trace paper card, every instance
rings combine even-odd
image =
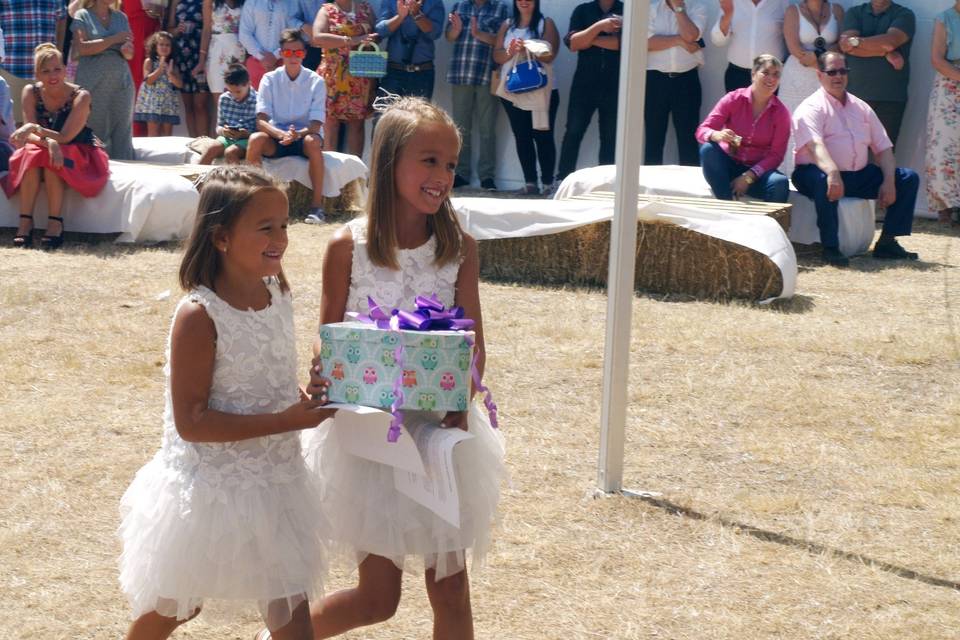
[[[353,455],[422,476],[426,473],[420,453],[409,432],[404,428],[397,442],[391,443],[386,439],[392,417],[390,413],[366,406],[332,403],[324,407],[338,409],[334,422],[335,434],[342,446]]]
[[[417,474],[394,467],[395,486],[398,491],[431,510],[454,527],[460,528],[460,507],[459,494],[452,456],[455,445],[474,436],[460,429],[445,429],[433,424],[423,424],[414,428],[410,433],[425,467],[425,474]]]

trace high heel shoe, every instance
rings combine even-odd
[[[49,221],[58,221],[61,225],[60,233],[55,236],[47,234],[43,235],[40,242],[42,248],[48,250],[54,250],[60,247],[63,243],[63,235],[64,231],[63,218],[59,216],[48,216],[48,228],[49,226]]]
[[[23,234],[18,234],[13,237],[13,246],[17,248],[29,248],[33,246],[33,215],[20,214],[19,217],[31,220],[30,230]]]

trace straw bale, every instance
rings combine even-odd
[[[637,290],[659,293],[684,294],[706,299],[765,299],[779,294],[783,286],[782,276],[776,265],[764,255],[748,248],[692,231],[670,223],[638,221],[635,284]],[[541,236],[480,241],[481,275],[485,278],[543,284],[568,284],[605,287],[609,258],[610,222],[600,222],[561,233]]]
[[[365,203],[364,192],[364,178],[359,178],[344,185],[339,196],[332,198],[324,197],[323,206],[328,216],[341,217],[348,219],[363,211]],[[312,189],[292,180],[288,185],[287,192],[290,205],[290,216],[298,218],[304,217],[309,209],[312,198]]]

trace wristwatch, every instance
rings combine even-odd
[[[756,180],[752,172],[753,171],[748,170],[748,171],[742,174],[742,176],[747,185],[752,185]]]
[[[856,48],[860,46],[861,42],[860,38],[857,36],[852,36],[848,38],[848,42],[851,48]]]
[[[685,12],[685,8],[683,5],[679,5],[674,8],[674,12],[680,14],[686,13]]]

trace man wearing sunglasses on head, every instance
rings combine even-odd
[[[843,197],[877,199],[877,205],[887,207],[881,236],[874,245],[873,258],[918,260],[916,253],[906,251],[896,240],[896,236],[910,235],[919,182],[918,174],[909,169],[896,167],[892,143],[875,112],[866,102],[847,92],[848,72],[845,55],[839,52],[826,52],[819,57],[817,75],[822,87],[801,103],[794,112],[792,124],[796,147],[793,182],[799,192],[814,201],[825,261],[837,267],[847,266],[850,260],[839,251],[838,222],[838,201]],[[877,164],[868,163],[868,150],[873,152]]]
[[[311,208],[307,217],[310,222],[319,223],[325,219],[322,207],[324,167],[322,133],[325,116],[326,87],[324,79],[314,72],[302,66],[306,53],[306,45],[298,29],[287,29],[282,32],[280,40],[281,67],[263,75],[257,99],[257,131],[250,136],[246,156],[247,163],[260,165],[262,157],[275,158],[290,156],[306,157],[309,164],[309,173],[313,191]]]

